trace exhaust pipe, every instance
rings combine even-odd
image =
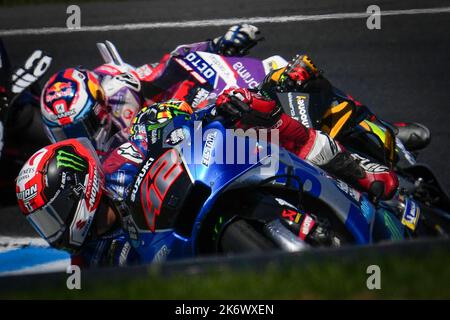
[[[282,224],[279,219],[275,219],[269,223],[265,224],[264,229],[265,234],[271,238],[282,250],[290,252],[302,251],[310,247],[308,244],[299,238]]]

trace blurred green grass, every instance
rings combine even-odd
[[[31,291],[11,292],[0,294],[0,298],[31,299],[198,299],[395,299],[450,299],[450,256],[447,251],[436,251],[408,257],[392,255],[380,258],[362,258],[356,261],[324,261],[284,267],[273,265],[253,271],[248,269],[242,271],[217,269],[201,275],[187,275],[163,276],[154,268],[149,268],[148,274],[142,277],[124,281],[115,279],[82,282],[82,290],[67,290],[64,280],[58,287],[41,288]],[[369,276],[366,272],[368,265],[377,264],[381,269],[381,290],[367,290],[366,281]]]

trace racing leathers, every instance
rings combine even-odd
[[[174,91],[179,84],[184,80],[185,75],[179,72],[177,63],[173,62],[172,57],[183,57],[192,52],[200,51],[218,54],[225,56],[243,56],[247,54],[252,47],[256,45],[259,40],[258,36],[260,32],[257,27],[247,24],[242,24],[231,26],[224,35],[211,40],[178,46],[170,53],[164,55],[158,63],[152,64],[146,64],[136,69],[136,71],[142,82],[142,90],[145,97],[153,102],[162,102],[174,97],[176,97]]]
[[[127,199],[133,182],[136,178],[143,163],[146,159],[149,148],[160,139],[162,128],[166,126],[170,118],[180,115],[189,116],[194,112],[188,103],[181,101],[168,101],[163,103],[157,103],[142,109],[133,120],[129,130],[130,134],[127,141],[104,156],[102,168],[105,175],[105,187],[104,194],[108,199],[110,206],[121,215],[121,221],[116,223],[111,229],[111,231],[84,244],[82,250],[72,257],[72,263],[84,266],[107,265],[122,265],[143,262],[143,257],[139,255],[132,245],[132,239],[128,230],[122,229],[122,224],[129,213]]]
[[[137,68],[126,65],[105,64],[100,66],[93,71],[98,77],[106,97],[106,102],[110,109],[113,124],[118,132],[113,138],[106,141],[101,151],[106,151],[124,142],[128,134],[127,130],[131,121],[140,109],[155,102],[165,101],[174,95],[173,89],[177,87],[184,79],[178,73],[176,68],[171,64],[171,57],[181,57],[196,51],[201,51],[219,54],[227,56],[239,56],[246,55],[250,49],[257,43],[259,31],[257,27],[245,24],[231,26],[224,35],[211,40],[178,46],[170,54],[165,54],[158,63],[150,64],[145,64]]]
[[[381,119],[366,106],[351,96],[334,87],[318,68],[314,64],[308,55],[297,55],[287,66],[270,72],[260,86],[260,91],[265,95],[277,100],[276,92],[291,92],[300,91],[314,96],[314,101],[310,103],[310,109],[316,119],[321,119],[320,124],[320,128],[335,137],[346,128],[357,126],[367,127],[367,122],[372,123],[382,122],[380,125],[390,127],[398,140],[405,146],[407,150],[413,151],[425,148],[429,143],[431,138],[430,131],[423,125],[419,123],[405,122],[390,123]],[[353,114],[350,118],[353,121],[345,121],[341,123],[342,115],[348,115]],[[355,123],[353,119],[359,119]]]
[[[262,127],[274,129],[278,129],[280,145],[304,159],[320,167],[355,187],[378,199],[390,199],[396,191],[398,186],[398,180],[396,174],[388,168],[364,158],[357,154],[353,154],[345,150],[338,142],[331,138],[327,134],[317,130],[307,128],[299,122],[286,114],[281,112],[281,108],[275,100],[263,96],[256,92],[241,88],[230,88],[217,98],[216,105],[218,114],[229,120],[235,127],[245,129]]]

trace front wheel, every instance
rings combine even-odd
[[[276,245],[270,240],[260,231],[253,225],[245,220],[239,219],[228,224],[224,229],[218,243],[219,251],[227,253],[261,252],[263,252],[276,249]]]

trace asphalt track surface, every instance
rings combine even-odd
[[[289,58],[300,51],[308,53],[334,84],[369,106],[383,118],[393,121],[420,121],[430,128],[433,136],[431,144],[419,159],[434,168],[446,189],[450,191],[450,163],[449,159],[450,115],[449,91],[450,87],[450,12],[433,14],[381,16],[381,30],[369,30],[366,26],[366,19],[335,19],[316,21],[303,21],[280,23],[263,23],[258,25],[266,40],[253,49],[251,56],[263,58],[276,54]],[[328,1],[262,0],[214,2],[209,0],[193,1],[156,1],[81,3],[81,26],[94,26],[157,22],[202,20],[251,17],[267,17],[365,12],[368,5],[377,4],[383,10],[396,10],[450,7],[450,1],[402,0],[353,1],[332,0]],[[102,63],[94,43],[108,39],[115,43],[125,60],[134,66],[156,61],[164,54],[180,44],[199,41],[221,35],[227,30],[225,25],[193,28],[171,28],[62,33],[54,34],[2,36],[13,63],[21,64],[33,50],[39,48],[51,54],[55,58],[50,73],[65,67],[81,65],[90,68]],[[0,31],[16,29],[37,29],[49,27],[65,27],[67,16],[66,12],[67,4],[51,4],[36,6],[0,7]],[[14,208],[0,211],[0,234],[28,233],[21,219],[17,228],[10,218],[18,214]]]

